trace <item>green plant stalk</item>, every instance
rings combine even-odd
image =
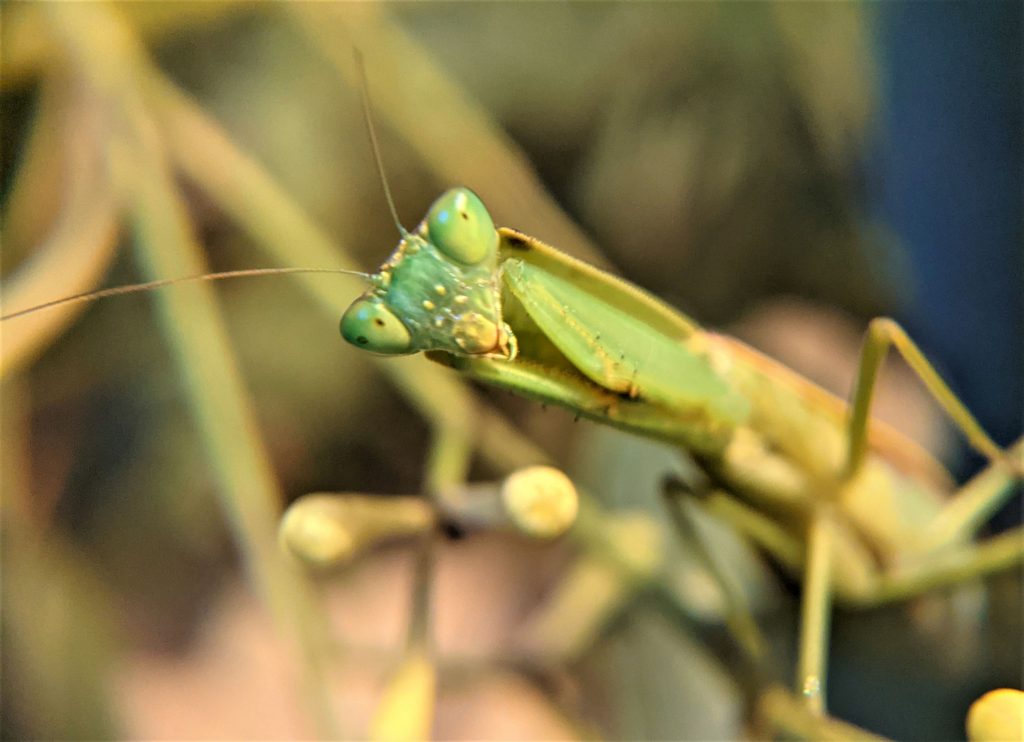
[[[189,402],[216,477],[221,504],[240,549],[252,584],[271,612],[277,625],[297,644],[303,684],[302,697],[310,706],[321,735],[337,735],[326,686],[324,661],[328,645],[322,614],[316,607],[304,576],[288,565],[277,548],[275,533],[283,498],[271,470],[250,403],[228,343],[224,325],[209,287],[195,285],[156,296],[162,327],[185,383]],[[96,104],[110,106],[114,123],[108,151],[112,180],[130,220],[140,262],[149,279],[203,273],[206,269],[162,152],[158,130],[146,112],[131,72],[142,65],[143,53],[128,27],[106,5],[50,5],[49,18],[67,44],[72,57],[98,92]]]
[[[102,138],[106,122],[102,111],[90,105],[88,92],[74,81],[55,76],[45,81],[31,139],[5,207],[1,242],[10,253],[4,257],[14,262],[19,248],[32,241],[40,242],[31,259],[20,262],[18,271],[3,283],[3,296],[6,307],[26,307],[42,302],[49,292],[72,294],[95,288],[116,254],[117,207],[103,168]],[[0,374],[5,375],[30,364],[85,308],[72,305],[38,315],[4,328]],[[56,192],[52,218],[47,207],[40,209],[38,198]],[[42,210],[49,221],[44,231],[38,221]],[[66,102],[56,100],[62,92],[70,99]]]
[[[317,627],[311,595],[305,594],[304,577],[283,561],[274,536],[281,513],[282,494],[270,468],[268,455],[257,431],[254,415],[212,294],[204,287],[193,290],[166,293],[158,302],[162,326],[186,383],[189,403],[214,466],[222,501],[251,579],[279,623],[302,635],[299,640],[307,670],[320,676],[326,641]],[[133,227],[147,274],[153,278],[205,271],[200,255],[187,230],[187,222],[168,177],[152,172],[141,177],[132,209]],[[317,715],[324,721],[328,704],[324,694]],[[314,691],[315,681],[308,679],[306,691]],[[322,726],[329,733],[332,725]]]

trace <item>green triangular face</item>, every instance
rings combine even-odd
[[[430,350],[443,350],[454,354],[514,357],[515,339],[502,318],[497,248],[498,238],[490,217],[481,201],[469,189],[459,188],[446,192],[434,204],[415,232],[406,234],[392,254],[373,277],[373,286],[346,311],[341,323],[342,334],[350,342],[371,352],[398,354]]]

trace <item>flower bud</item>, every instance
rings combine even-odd
[[[1024,740],[1024,692],[1014,689],[1004,688],[991,691],[982,696],[972,704],[968,712],[966,723],[967,737],[972,742],[995,742],[999,740]]]
[[[515,527],[530,536],[546,539],[556,537],[566,532],[575,521],[579,507],[579,498],[575,487],[569,478],[560,470],[546,466],[533,466],[519,470],[508,477],[502,485],[501,496],[505,510]]]
[[[360,554],[382,543],[423,533],[434,525],[434,513],[429,503],[421,498],[405,496],[373,496],[346,493],[342,494],[316,493],[303,496],[290,506],[283,517],[279,529],[279,540],[284,548],[307,565],[316,569],[327,569],[348,564]]]

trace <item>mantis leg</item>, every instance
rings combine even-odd
[[[729,524],[741,534],[768,553],[780,564],[792,572],[798,572],[804,564],[804,545],[776,521],[724,491],[716,489],[701,495],[701,502],[707,511]]]
[[[880,316],[870,322],[861,350],[857,380],[852,400],[848,431],[848,448],[844,478],[852,477],[862,464],[867,447],[869,411],[878,374],[890,346],[894,346],[950,418],[965,435],[970,445],[992,462],[1003,461],[1020,475],[1023,469],[1020,461],[1009,460],[1002,450],[987,434],[942,378],[901,326],[891,319]]]
[[[683,482],[673,479],[666,481],[663,489],[673,522],[683,539],[694,546],[698,557],[722,591],[726,624],[736,641],[754,667],[758,666],[764,658],[766,645],[744,595],[721,568],[703,539],[689,506],[697,506],[697,498]]]
[[[961,487],[938,514],[925,528],[921,537],[912,544],[913,551],[926,557],[880,574],[877,583],[862,595],[852,596],[852,602],[858,606],[871,606],[911,598],[923,593],[965,582],[1024,563],[1024,527],[1018,527],[979,543],[968,540],[1009,495],[1021,492],[1017,475],[998,462],[990,465]],[[1019,458],[1024,452],[1024,438],[1007,450],[1008,456]]]
[[[801,610],[800,643],[796,682],[798,692],[802,695],[810,712],[820,715],[825,714],[827,658],[831,619],[832,597],[831,574],[832,570],[833,540],[830,506],[823,504],[816,508],[808,525],[805,573]]]
[[[848,447],[843,479],[848,481],[860,470],[868,447],[869,414],[876,379],[890,346],[896,349],[965,437],[970,445],[990,461],[988,469],[960,490],[929,528],[921,545],[935,548],[966,537],[1014,490],[1013,484],[1024,476],[1024,443],[1019,442],[1007,453],[994,442],[942,378],[901,326],[889,318],[876,318],[870,322],[863,344],[848,426]],[[861,603],[869,605],[906,598],[945,585],[954,584],[1024,561],[1024,529],[1017,529],[980,545],[967,544],[895,574],[883,575],[876,588],[865,595]],[[805,682],[813,682],[813,670],[824,668],[823,649],[828,627],[827,620],[815,615],[814,607],[827,606],[827,576],[817,580],[814,566],[817,544],[829,541],[826,535],[817,534],[823,512],[819,508],[810,529],[805,585],[800,670]],[[812,620],[819,620],[821,647],[814,640]],[[827,563],[831,555],[824,552],[817,558]]]
[[[955,542],[958,532],[945,527],[943,516],[949,514],[956,523],[962,522],[960,502],[974,512],[980,511],[979,500],[989,500],[1015,490],[1013,478],[1002,466],[993,465],[977,475],[960,490],[936,519],[926,532],[925,540],[915,545],[915,550],[930,557],[894,572],[878,574],[876,579],[861,584],[858,589],[841,591],[842,603],[851,607],[867,607],[908,599],[920,594],[959,583],[1005,569],[1024,562],[1024,529],[1015,529],[981,543]],[[792,573],[806,568],[806,553],[803,543],[777,522],[722,490],[713,490],[701,496],[701,503],[708,512],[728,523]],[[1011,454],[1024,444],[1019,443],[1011,449]]]
[[[723,519],[772,555],[778,562],[795,571],[804,566],[805,575],[797,685],[810,711],[818,716],[825,713],[825,681],[832,596],[831,574],[834,545],[832,518],[828,504],[818,507],[808,526],[807,548],[774,521],[722,491],[714,490],[701,498],[708,511]],[[743,645],[744,622],[750,620],[744,605],[727,593],[731,627]],[[724,589],[728,590],[728,582],[717,575],[712,557],[702,549],[704,559]],[[673,508],[673,516],[681,529],[692,528],[679,508]]]
[[[889,347],[894,346],[975,449],[989,459],[990,465],[960,489],[926,528],[922,541],[915,545],[922,553],[933,553],[967,538],[1009,497],[1019,489],[1020,480],[1024,475],[1024,438],[1005,452],[990,438],[901,327],[889,318],[877,318],[870,323],[863,345],[849,423],[847,459],[843,477],[852,478],[863,462],[868,443],[868,421],[875,381]],[[877,587],[856,602],[871,605],[910,597],[916,594],[998,570],[1024,560],[1024,532],[1019,529],[980,545],[965,544],[898,574],[884,576]]]
[[[1024,527],[1018,527],[980,543],[966,543],[957,548],[941,552],[897,572],[880,575],[877,588],[856,601],[857,606],[868,607],[911,598],[926,592],[949,587],[1024,563]]]
[[[1009,471],[1000,463],[994,463],[974,476],[948,501],[939,513],[927,526],[919,548],[926,550],[935,550],[945,545],[970,538],[1012,495],[1020,493],[1020,474]],[[1021,438],[1007,450],[1006,455],[1010,460],[1016,462],[1015,469],[1024,466],[1024,438]]]

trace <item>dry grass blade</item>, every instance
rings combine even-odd
[[[46,239],[34,255],[3,287],[4,311],[35,305],[57,294],[70,294],[90,290],[97,285],[113,258],[117,231],[117,206],[106,177],[101,143],[105,138],[106,123],[93,95],[80,85],[67,112],[51,106],[41,107],[38,127],[44,130],[51,126],[59,132],[60,169],[63,180],[62,204]],[[0,357],[0,375],[6,375],[30,362],[82,312],[84,306],[68,306],[55,311],[24,318],[3,326],[3,351]],[[45,160],[30,150],[24,168],[31,170],[49,166]],[[44,178],[34,172],[22,172],[19,181],[31,190],[33,181]],[[35,206],[30,196],[15,200],[14,207],[30,208]],[[27,218],[16,212],[7,216],[14,224],[26,222]]]
[[[4,51],[0,63],[0,89],[10,89],[23,84],[45,71],[46,67],[60,61],[64,53],[63,48],[48,31],[42,13],[30,3],[7,4],[4,13],[4,24],[0,24],[0,44]],[[208,23],[229,14],[252,10],[251,4],[230,0],[213,2],[148,3],[122,2],[116,6],[140,36],[148,42],[153,43],[192,27]]]
[[[208,286],[192,284],[156,297],[164,333],[186,382],[187,396],[216,476],[224,509],[254,584],[280,625],[298,646],[303,676],[302,697],[313,706],[322,732],[332,733],[329,706],[322,678],[326,638],[302,576],[285,562],[277,549],[275,535],[283,498],[269,465],[250,402],[228,343],[224,324]],[[116,123],[109,151],[116,192],[123,194],[143,263],[150,279],[203,273],[206,269],[164,157],[158,131],[144,107],[131,72],[140,67],[142,52],[130,30],[113,11],[97,6],[51,5],[50,19],[79,67],[95,86],[111,93],[106,99]],[[104,39],[102,50],[95,40]]]

